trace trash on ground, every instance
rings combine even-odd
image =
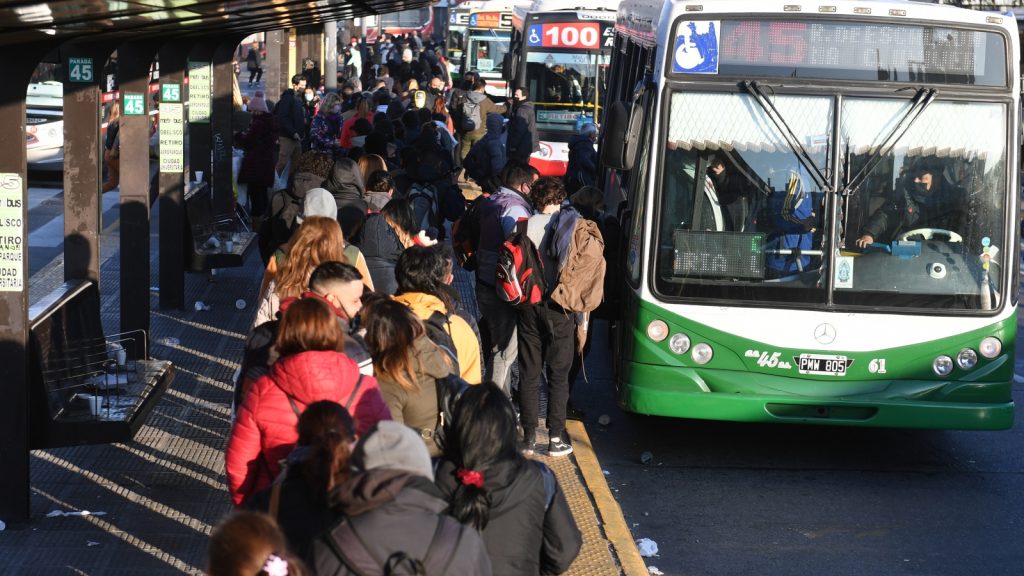
[[[664,572],[660,571],[656,566],[648,566],[648,573],[655,576],[660,576],[664,575]]]
[[[640,555],[643,557],[653,557],[658,555],[658,546],[656,542],[647,538],[641,538],[636,541]]]
[[[653,456],[652,452],[648,451],[644,451],[640,456],[640,460],[643,465],[650,465],[653,461]]]
[[[157,340],[157,344],[170,347],[175,347],[180,345],[180,339],[173,337],[165,337]]]
[[[606,470],[602,470],[603,474],[607,476],[610,475],[610,471]]]
[[[246,308],[247,304],[245,300],[243,299],[240,299],[236,300],[235,305],[236,309],[240,310],[244,310]]]
[[[598,419],[598,423],[603,426],[607,426],[611,424],[611,420],[610,416],[606,414],[601,414]]]
[[[106,512],[100,511],[91,511],[87,510],[77,511],[71,511],[53,510],[45,516],[49,518],[51,517],[86,516],[102,516],[106,515]]]

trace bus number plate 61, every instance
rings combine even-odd
[[[806,354],[802,354],[795,358],[799,373],[803,374],[816,375],[845,376],[848,368],[854,361],[844,356],[837,356]]]

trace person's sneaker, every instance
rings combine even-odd
[[[548,455],[551,456],[564,456],[572,453],[573,449],[571,445],[565,442],[559,437],[551,437],[549,442]]]
[[[536,439],[535,432],[531,434],[527,435],[524,434],[524,442],[522,451],[523,455],[529,457],[535,455],[535,449]]]

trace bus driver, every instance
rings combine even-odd
[[[864,226],[861,237],[856,240],[856,246],[864,248],[875,242],[877,238],[884,237],[891,240],[908,231],[926,228],[957,232],[964,230],[964,191],[944,178],[943,164],[936,159],[926,159],[919,162],[908,174],[914,178],[901,178],[891,200],[887,200],[868,220]]]

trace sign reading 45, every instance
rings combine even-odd
[[[69,82],[88,83],[94,82],[94,73],[93,62],[91,58],[68,58],[68,78]]]
[[[176,83],[161,84],[161,102],[181,102],[181,85]]]

